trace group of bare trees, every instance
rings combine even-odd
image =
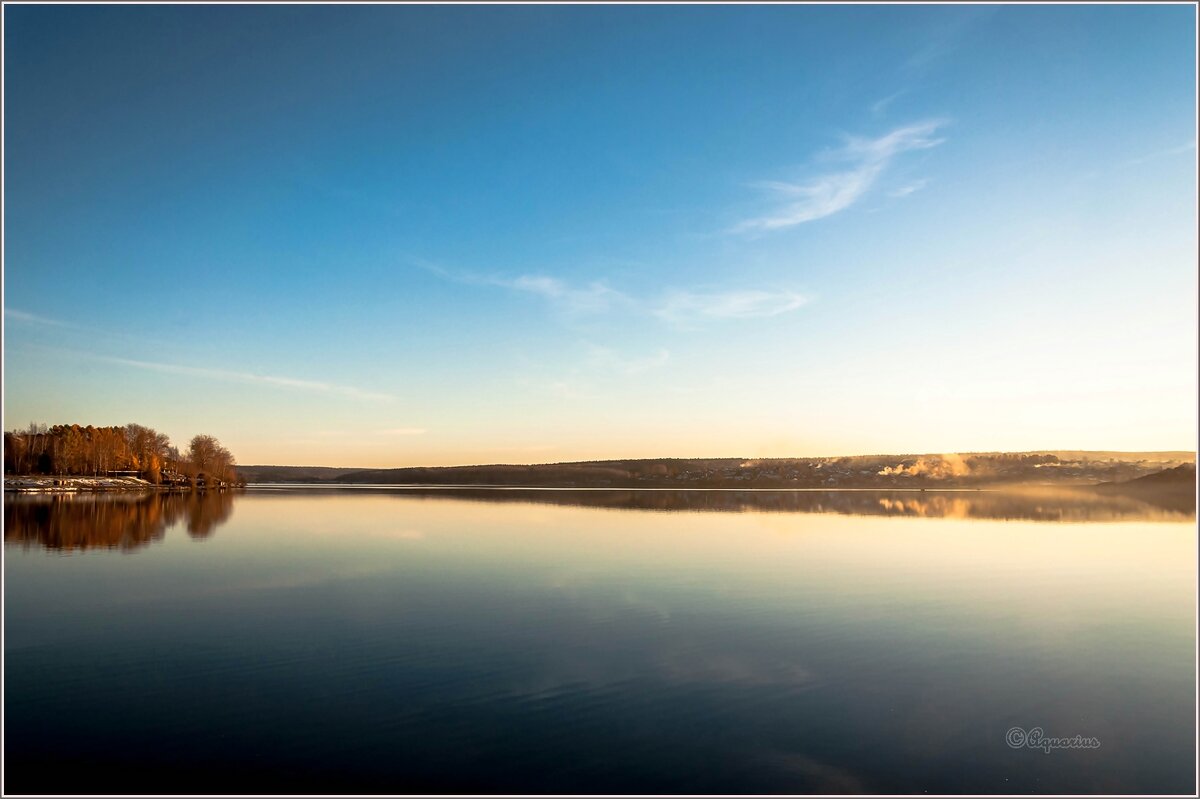
[[[201,474],[207,479],[233,483],[237,481],[234,457],[213,436],[197,435],[192,439],[186,454],[171,444],[167,435],[141,425],[131,423],[123,427],[82,427],[76,424],[51,426],[31,424],[24,430],[4,433],[4,470],[6,474],[104,475],[116,471],[133,471],[153,483],[185,481],[194,482]]]
[[[210,478],[232,483],[236,480],[235,461],[231,452],[220,444],[216,438],[208,435],[196,435],[190,440],[187,462],[192,474],[203,474]]]

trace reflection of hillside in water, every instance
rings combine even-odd
[[[133,550],[162,539],[167,529],[180,522],[184,523],[189,536],[198,539],[208,538],[232,513],[233,494],[221,492],[207,493],[156,493],[136,495],[6,495],[4,499],[5,544],[19,543],[27,547],[39,544],[49,549],[69,551],[99,548]]]
[[[306,493],[328,495],[382,493],[394,496],[582,506],[600,508],[660,511],[763,512],[830,513],[851,515],[1062,522],[1143,521],[1185,521],[1195,517],[1195,495],[1188,489],[1131,496],[1099,493],[1088,489],[1030,489],[1023,491],[887,491],[865,490],[834,491],[640,490],[576,490],[379,487],[347,489],[293,489]]]

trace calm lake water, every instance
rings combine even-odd
[[[259,488],[238,496],[5,497],[5,790],[17,793],[416,793],[420,792],[581,793],[1029,792],[1192,793],[1195,788],[1195,513],[1192,507],[1079,494],[820,492],[531,491]],[[1044,750],[1005,742],[1013,726],[1057,738],[1098,738],[1099,747]]]

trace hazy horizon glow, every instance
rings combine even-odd
[[[242,463],[377,467],[658,457],[760,457],[1021,450],[1196,450],[1197,408],[1195,7],[1189,6],[19,6],[5,6],[4,423],[149,424],[182,445],[195,432],[216,435]]]

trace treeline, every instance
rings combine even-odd
[[[115,472],[133,472],[152,483],[195,483],[202,476],[206,481],[238,482],[234,456],[215,437],[200,434],[192,438],[186,451],[182,452],[172,444],[168,436],[138,424],[108,427],[81,426],[77,424],[51,426],[32,424],[24,429],[4,433],[4,474],[37,475],[103,476]]]

